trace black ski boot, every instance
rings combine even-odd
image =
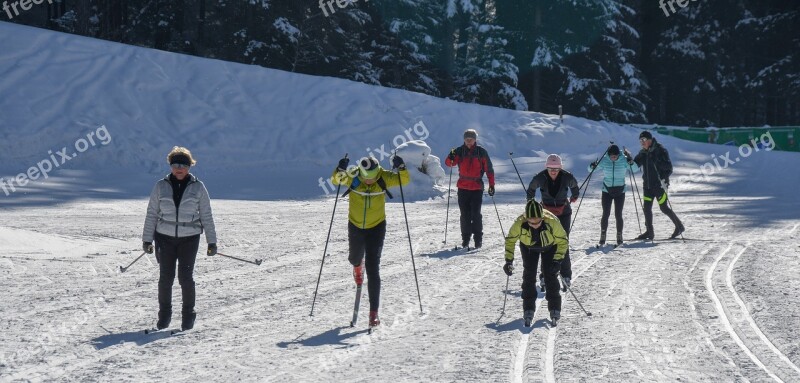
[[[681,224],[680,223],[678,227],[677,225],[674,231],[670,237],[670,239],[674,239],[678,237],[685,231],[685,227]]]
[[[551,310],[550,313],[551,318],[551,322],[553,326],[557,326],[557,323],[560,318],[560,310]]]
[[[606,241],[606,231],[602,231],[600,236],[599,245],[600,246],[604,245]]]
[[[474,246],[476,249],[482,247],[482,236],[477,236],[477,234],[474,238]]]
[[[535,310],[524,310],[524,318],[523,316],[524,322],[524,327],[530,327],[532,326],[532,322],[534,315]]]
[[[647,231],[635,238],[638,240],[651,240],[654,238],[654,234],[652,230],[650,229],[647,230]]]
[[[467,247],[468,249],[469,241],[470,241],[468,237],[467,239],[463,239],[462,242],[462,248],[466,249]]]
[[[617,246],[621,245],[623,243],[623,239],[622,232],[617,232],[616,235],[616,240]]]
[[[163,310],[159,310],[158,315],[158,319],[156,327],[159,330],[167,328],[170,325],[172,312],[169,310],[161,309]]]
[[[192,311],[190,312],[184,312],[182,315],[182,322],[181,327],[182,331],[189,330],[193,328],[195,322],[196,316],[196,312]]]

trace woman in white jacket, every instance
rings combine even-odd
[[[201,233],[205,232],[205,236],[208,244],[207,255],[211,256],[217,253],[215,227],[208,193],[203,183],[189,173],[190,167],[196,163],[188,149],[175,146],[167,157],[172,173],[157,182],[151,193],[146,216],[142,238],[144,251],[151,254],[154,250],[153,242],[155,242],[155,251],[160,270],[158,289],[159,310],[157,328],[162,329],[169,327],[172,313],[172,287],[176,273],[176,263],[178,270],[177,275],[182,291],[182,330],[192,329],[197,314],[194,310],[195,300],[195,284],[193,278],[193,271]]]

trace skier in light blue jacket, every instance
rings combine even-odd
[[[616,145],[612,145],[608,148],[607,155],[597,161],[593,162],[588,166],[590,171],[596,168],[603,171],[604,175],[601,201],[602,205],[601,233],[599,245],[604,245],[606,240],[606,235],[612,202],[613,202],[616,222],[616,236],[617,246],[622,243],[623,220],[622,213],[625,199],[626,183],[625,179],[628,171],[634,172],[638,171],[639,167],[632,159],[630,153],[626,150],[624,160],[620,155],[620,148]]]

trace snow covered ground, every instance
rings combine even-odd
[[[521,327],[521,264],[510,280],[506,313],[501,316],[506,279],[502,271],[502,234],[491,198],[484,198],[485,248],[464,254],[449,251],[457,239],[457,210],[451,205],[448,244],[442,244],[447,202],[421,173],[406,205],[423,307],[420,315],[400,196],[387,206],[388,230],[382,261],[382,329],[367,336],[365,308],[357,327],[349,328],[354,286],[346,256],[346,200],[339,202],[313,318],[308,316],[334,200],[317,185],[345,151],[359,157],[410,129],[409,138],[422,139],[442,158],[467,127],[476,127],[493,157],[498,175],[497,212],[505,230],[523,209],[524,194],[506,153],[513,152],[526,184],[542,166],[542,153],[560,152],[580,180],[586,178],[586,165],[602,152],[610,139],[635,148],[638,129],[568,117],[562,127],[557,117],[460,104],[411,93],[141,49],[0,23],[0,132],[3,138],[1,175],[9,179],[104,125],[112,141],[96,144],[51,174],[1,198],[0,239],[4,250],[0,258],[0,381],[411,381],[800,381],[800,345],[795,338],[800,324],[800,246],[800,202],[796,200],[798,154],[741,149],[661,138],[676,163],[674,208],[687,227],[686,240],[633,243],[611,252],[594,249],[599,229],[599,176],[591,180],[571,237],[575,294],[592,316],[586,316],[571,295],[565,295],[562,320],[552,329],[543,309],[537,310],[533,329]],[[118,268],[138,257],[147,192],[166,169],[162,158],[173,144],[190,146],[200,158],[196,170],[210,188],[222,253],[265,261],[259,266],[200,254],[196,269],[198,321],[194,330],[174,336],[140,333],[155,322],[157,267],[149,255],[121,274]],[[625,214],[625,238],[638,236],[636,212],[629,192]],[[730,150],[732,162],[702,178],[695,173]],[[666,217],[655,211],[656,239],[667,237],[673,228]],[[694,174],[694,181],[676,181]]]

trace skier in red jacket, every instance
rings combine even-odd
[[[477,132],[473,129],[469,129],[464,132],[464,145],[452,149],[445,161],[446,166],[450,167],[459,166],[459,178],[457,182],[459,207],[460,211],[460,223],[462,238],[462,247],[468,247],[470,239],[473,236],[475,248],[481,248],[483,235],[481,210],[483,189],[484,189],[483,176],[485,172],[489,183],[488,192],[490,196],[494,195],[495,178],[492,163],[487,151],[477,143]]]

